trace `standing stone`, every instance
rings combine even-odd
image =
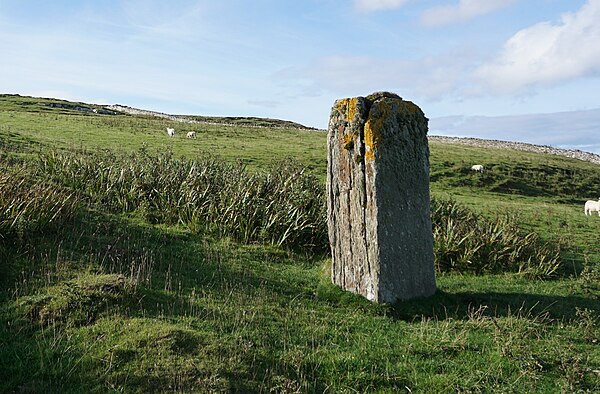
[[[391,93],[379,92],[366,97],[338,99],[332,108],[328,130],[328,161],[327,184],[328,206],[328,227],[332,256],[332,282],[344,289],[360,294],[373,301],[391,303],[401,300],[432,295],[436,289],[433,254],[433,240],[429,201],[429,151],[427,137],[428,121],[419,107]]]

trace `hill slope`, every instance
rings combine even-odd
[[[438,273],[438,293],[430,299],[378,306],[330,285],[327,254],[309,247],[286,248],[262,241],[243,242],[237,239],[267,239],[269,233],[252,234],[252,220],[256,201],[285,191],[273,227],[294,218],[294,203],[314,202],[326,168],[325,133],[307,130],[177,123],[178,135],[169,139],[164,130],[174,122],[164,118],[99,112],[99,106],[56,100],[1,96],[0,109],[0,391],[5,392],[232,392],[587,392],[600,391],[600,285],[600,249],[596,241],[600,218],[583,216],[583,200],[598,196],[599,165],[554,155],[430,141],[432,193],[435,198],[451,198],[487,218],[509,215],[525,230],[531,230],[562,248],[563,260],[580,270],[542,281],[524,273]],[[198,195],[176,195],[190,179],[208,179]],[[299,219],[290,231],[295,237],[319,232],[305,227]],[[219,209],[217,218],[208,223],[193,214]],[[483,163],[488,170],[480,175],[468,170],[473,163]],[[198,139],[185,139],[186,131],[196,131]],[[272,189],[278,185],[293,185],[288,189]],[[515,230],[499,228],[496,235]]]

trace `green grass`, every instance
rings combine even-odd
[[[6,222],[0,229],[0,392],[387,392],[596,392],[600,390],[600,251],[595,240],[600,218],[583,216],[583,201],[595,197],[592,183],[600,172],[599,166],[564,158],[513,151],[431,144],[432,194],[438,198],[451,198],[489,219],[508,212],[524,231],[534,231],[544,240],[564,244],[563,259],[579,269],[550,280],[536,280],[518,273],[437,274],[438,292],[429,299],[379,306],[343,291],[330,284],[328,256],[305,248],[287,249],[258,242],[245,244],[218,232],[195,231],[177,221],[153,220],[137,211],[108,209],[79,193],[67,200],[70,189],[47,176],[43,183],[24,184],[23,193],[31,193],[30,218],[17,225]],[[38,159],[55,149],[77,156],[82,151],[119,157],[140,151],[170,150],[178,158],[194,159],[207,150],[233,162],[240,158],[257,174],[269,167],[273,159],[293,158],[322,180],[326,165],[325,134],[313,131],[190,125],[199,135],[195,141],[182,138],[188,125],[179,125],[179,137],[167,139],[165,120],[121,115],[97,115],[36,104],[55,101],[0,95],[0,144],[2,162],[26,181],[39,180]],[[482,163],[491,171],[482,175],[463,170],[474,163]],[[7,186],[2,196],[18,195],[21,189]],[[61,212],[48,217],[35,212]],[[6,182],[18,180],[11,172]]]
[[[325,133],[311,130],[299,130],[295,128],[263,128],[174,122],[159,118],[124,115],[99,115],[38,105],[36,99],[0,95],[0,132],[3,136],[0,145],[5,144],[17,153],[36,153],[51,147],[63,149],[75,148],[80,149],[103,149],[119,152],[134,152],[144,146],[152,151],[170,149],[177,155],[192,157],[204,152],[233,161],[238,160],[252,168],[257,168],[281,159],[291,157],[297,158],[307,168],[323,175],[326,168],[326,158],[322,155],[326,148]],[[177,130],[175,138],[167,138],[166,127],[173,127]],[[187,139],[185,136],[190,131],[196,131],[197,139]],[[40,99],[39,102],[53,101]]]

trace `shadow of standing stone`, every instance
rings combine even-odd
[[[428,121],[419,107],[392,93],[381,92],[365,97],[347,98],[336,101],[331,112],[328,130],[328,163],[327,184],[328,206],[328,227],[332,256],[332,282],[344,289],[364,296],[371,301],[391,303],[412,298],[430,296],[436,292],[433,252],[433,239],[429,205],[429,151],[427,139]]]

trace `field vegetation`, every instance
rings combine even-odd
[[[378,306],[330,284],[324,193],[326,153],[324,132],[294,128],[257,128],[257,124],[224,125],[175,123],[178,135],[168,139],[165,129],[174,125],[165,119],[88,111],[102,107],[58,100],[2,95],[0,101],[0,392],[410,392],[600,392],[600,248],[597,243],[600,216],[583,216],[584,200],[599,198],[600,166],[572,159],[517,151],[431,143],[432,212],[438,291],[432,298]],[[474,162],[487,168],[483,174],[468,171]],[[198,139],[185,139],[186,131],[196,131]]]

